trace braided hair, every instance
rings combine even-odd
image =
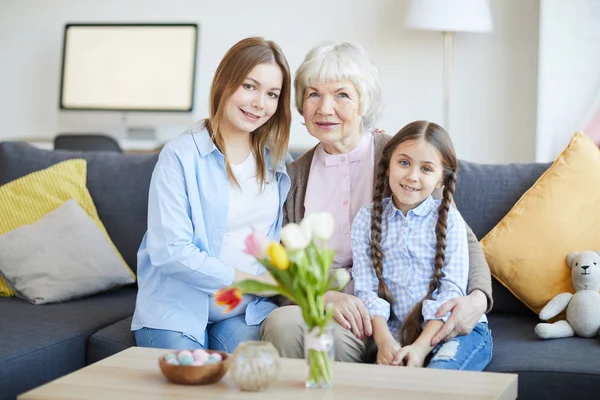
[[[447,219],[456,184],[456,174],[458,163],[451,140],[447,132],[439,125],[425,121],[414,121],[403,128],[385,145],[377,170],[371,218],[371,243],[370,247],[372,263],[378,280],[378,295],[393,305],[393,299],[383,277],[383,262],[384,256],[381,244],[382,205],[383,195],[386,187],[392,154],[401,143],[413,140],[423,139],[434,146],[439,152],[442,160],[443,173],[442,182],[444,188],[441,203],[438,210],[438,218],[435,230],[436,236],[436,249],[433,274],[430,281],[427,295],[412,308],[405,320],[400,330],[400,341],[403,346],[411,344],[418,338],[422,330],[422,307],[424,301],[432,298],[433,293],[439,285],[445,258]]]

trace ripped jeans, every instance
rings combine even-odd
[[[427,368],[481,371],[491,362],[493,345],[491,332],[486,322],[479,322],[473,329],[470,335],[458,336],[446,342],[438,344],[431,352],[431,358]]]

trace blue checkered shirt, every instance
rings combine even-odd
[[[383,277],[395,303],[391,305],[377,294],[378,281],[372,263],[370,250],[372,205],[363,207],[354,218],[351,231],[353,259],[352,273],[355,285],[355,293],[365,304],[372,316],[382,316],[387,320],[390,331],[397,339],[401,325],[414,305],[427,295],[429,285],[434,269],[434,260],[436,249],[436,238],[435,229],[441,200],[435,200],[430,196],[418,206],[407,213],[406,217],[395,206],[389,197],[382,201],[381,246],[383,250]],[[445,256],[445,260],[438,288],[433,292],[432,299],[424,302],[422,311],[424,322],[434,319],[446,321],[450,313],[438,319],[435,314],[442,305],[449,300],[466,294],[468,280],[469,264],[468,244],[465,222],[456,208],[451,207],[448,214]],[[479,322],[486,321],[485,314]]]

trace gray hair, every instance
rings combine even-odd
[[[296,72],[294,82],[296,107],[299,113],[303,115],[302,107],[305,90],[307,86],[324,82],[346,80],[352,82],[357,89],[360,99],[360,114],[362,118],[362,129],[372,129],[377,119],[381,102],[382,92],[378,69],[371,61],[363,47],[353,42],[323,42],[310,50]]]

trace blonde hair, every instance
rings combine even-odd
[[[283,80],[276,112],[268,121],[253,132],[251,136],[252,151],[256,160],[257,179],[262,185],[266,177],[266,169],[263,149],[267,145],[270,149],[273,168],[285,160],[289,138],[291,121],[290,99],[291,95],[291,77],[288,63],[279,46],[272,41],[268,41],[260,37],[250,37],[240,41],[230,48],[220,63],[215,73],[211,88],[209,101],[210,107],[210,117],[206,119],[205,124],[215,144],[224,156],[227,173],[230,180],[238,185],[227,157],[224,141],[221,131],[221,127],[227,102],[248,76],[251,71],[259,64],[276,64],[281,69]]]
[[[352,82],[358,91],[360,102],[360,114],[362,118],[361,124],[363,129],[372,129],[376,123],[381,103],[382,92],[378,69],[370,60],[364,48],[355,42],[323,42],[310,50],[296,72],[294,81],[295,95],[295,104],[299,113],[303,116],[303,100],[306,87],[317,83],[346,80]]]

